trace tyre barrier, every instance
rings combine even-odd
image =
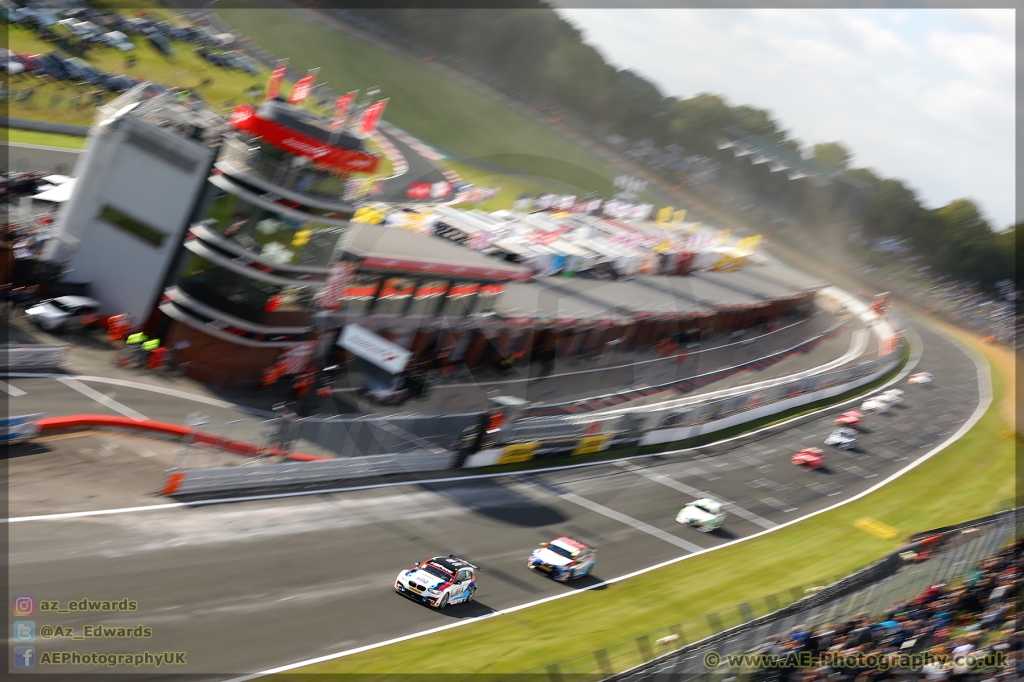
[[[190,435],[192,443],[212,446],[233,453],[251,457],[284,454],[275,450],[268,450],[252,443],[227,439],[215,434],[196,430],[180,425],[149,420],[140,421],[126,417],[118,417],[103,415],[74,415],[70,416],[45,418],[36,420],[39,435],[47,435],[64,431],[87,430],[107,430],[120,432],[137,433],[141,432],[151,436],[163,437],[178,441]],[[288,453],[285,458],[293,461],[306,462],[322,461],[330,458],[300,453]]]
[[[287,486],[304,486],[393,474],[443,470],[452,468],[457,454],[451,451],[438,450],[354,457],[315,462],[268,464],[175,471],[169,471],[161,494],[169,496],[183,496],[205,493],[249,491]]]

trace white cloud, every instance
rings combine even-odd
[[[790,9],[724,10],[561,10],[618,68],[629,67],[656,83],[667,94],[686,98],[703,91],[723,94],[731,104],[749,104],[767,109],[804,144],[841,140],[854,150],[857,163],[875,168],[882,176],[899,177],[919,189],[923,202],[934,207],[967,195],[979,200],[998,225],[1013,223],[1015,200],[1014,164],[1015,84],[1014,12],[1010,10],[798,10]]]

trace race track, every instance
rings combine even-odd
[[[37,600],[132,599],[139,609],[131,614],[36,614],[37,625],[145,625],[154,628],[151,640],[36,641],[37,651],[187,651],[188,666],[159,672],[201,674],[200,679],[226,679],[405,635],[561,593],[765,530],[834,504],[871,487],[946,439],[970,419],[982,399],[976,362],[945,337],[919,325],[923,351],[917,369],[933,372],[936,383],[927,388],[905,386],[905,402],[884,414],[870,416],[856,452],[827,451],[828,471],[809,472],[790,465],[789,456],[803,446],[821,445],[839,408],[810,422],[770,434],[750,445],[712,447],[713,455],[690,452],[539,473],[419,483],[293,498],[121,512],[98,516],[17,521],[10,523],[9,580],[11,594],[33,594]],[[392,588],[396,572],[427,556],[452,552],[481,566],[477,602],[437,612],[397,596]],[[594,575],[567,586],[555,583],[525,568],[526,556],[539,542],[568,533],[600,549]],[[673,521],[678,509],[703,491],[732,503],[723,531],[704,535]]]

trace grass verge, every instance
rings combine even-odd
[[[900,540],[884,540],[857,529],[853,522],[867,516],[899,529],[901,536],[990,514],[992,502],[1014,496],[1014,440],[998,435],[1008,427],[1000,406],[1012,386],[992,348],[972,339],[967,343],[992,361],[993,403],[975,426],[959,440],[889,485],[849,504],[773,532],[627,580],[528,609],[302,669],[295,674],[277,675],[278,680],[298,679],[297,674],[391,674],[414,673],[443,674],[516,674],[575,658],[667,626],[718,611],[755,597],[778,592],[781,588],[851,572],[896,548]],[[566,623],[572,623],[571,636],[566,636]]]
[[[7,142],[14,143],[80,149],[84,147],[86,138],[78,136],[49,133],[9,128],[6,132]]]
[[[379,86],[382,97],[390,98],[385,119],[457,158],[488,159],[515,172],[546,178],[576,188],[575,194],[594,191],[609,195],[613,170],[603,160],[528,117],[424,65],[350,37],[333,26],[333,18],[309,10],[236,9],[219,2],[213,8],[230,26],[279,57],[288,57],[293,65],[301,69],[321,67],[318,80],[342,92]]]

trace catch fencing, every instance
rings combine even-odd
[[[827,398],[822,392],[842,392],[855,388],[895,367],[903,356],[901,344],[894,353],[859,365],[761,388],[739,392],[717,399],[695,398],[687,404],[665,408],[658,405],[644,406],[604,413],[570,416],[536,417],[517,420],[503,436],[503,445],[532,442],[575,441],[588,437],[611,436],[605,446],[621,446],[617,439],[634,440],[636,445],[653,445],[683,440],[758,418],[762,412],[766,415],[794,406],[808,396]]]
[[[714,612],[653,630],[638,637],[598,649],[589,654],[519,674],[502,678],[498,682],[525,682],[538,679],[563,680],[574,678],[611,682],[645,682],[649,680],[717,682],[746,679],[725,665],[710,670],[705,663],[707,653],[738,654],[751,652],[771,635],[786,635],[797,625],[811,628],[844,621],[854,614],[884,615],[893,605],[909,600],[935,583],[956,583],[981,560],[996,553],[1017,535],[1018,510],[1012,510],[1013,500],[998,506],[1004,511],[951,528],[919,534],[905,546],[864,568],[846,576],[825,577]]]
[[[703,374],[643,388],[623,390],[608,394],[589,398],[527,409],[524,413],[524,417],[536,417],[578,414],[615,406],[631,401],[670,391],[687,393],[719,380],[744,372],[763,369],[802,352],[807,352],[826,340],[832,337],[847,323],[844,319],[823,332],[783,350],[739,364]]]

